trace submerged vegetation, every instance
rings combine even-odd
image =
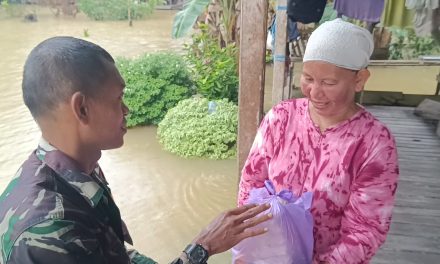
[[[158,137],[160,142],[166,150],[184,157],[205,157],[217,159],[223,159],[235,156],[236,150],[238,115],[237,106],[226,99],[211,101],[205,98],[190,98],[182,101],[168,112],[158,127]]]
[[[130,110],[127,120],[127,126],[131,127],[141,125],[158,124],[163,118],[169,109],[173,107],[180,101],[189,97],[194,93],[193,82],[186,64],[180,55],[169,53],[157,53],[153,54],[148,54],[136,59],[127,59],[121,58],[117,59],[117,66],[126,82],[126,86],[124,100]]]

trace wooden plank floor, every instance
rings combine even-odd
[[[396,201],[391,228],[386,242],[372,260],[372,264],[392,263],[407,264],[411,263],[430,264],[440,264],[440,138],[435,135],[435,128],[434,124],[423,120],[413,114],[414,108],[405,107],[370,106],[366,108],[389,127],[396,139],[399,157],[400,178],[396,196]]]

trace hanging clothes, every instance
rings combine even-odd
[[[300,33],[298,29],[297,22],[294,22],[292,19],[288,18],[287,28],[288,36],[288,42],[291,42],[296,40],[300,37]]]
[[[327,0],[288,0],[288,8],[287,12],[289,17],[295,22],[300,22],[306,24],[311,23],[315,23],[319,22],[323,14]]]
[[[440,14],[438,10],[440,6],[440,0],[406,0],[406,8],[414,10],[415,13],[413,23],[414,21],[414,30],[417,36],[422,37],[429,37],[434,33],[439,31],[439,26]]]
[[[338,17],[345,16],[363,21],[375,23],[379,22],[384,8],[384,0],[335,0],[334,7],[338,14]]]
[[[300,32],[298,29],[297,22],[294,22],[292,19],[288,18],[287,23],[287,36],[288,42],[297,41],[300,36]],[[267,37],[266,48],[270,50],[274,50],[275,45],[276,27],[276,19],[272,19],[272,23],[269,27]]]
[[[414,14],[413,10],[406,9],[405,5],[405,1],[401,0],[387,0],[385,4],[385,9],[384,7],[383,15],[381,20],[384,27],[396,27],[400,28],[413,27],[413,22]]]
[[[439,0],[406,0],[405,5],[407,9],[412,9],[419,10],[424,8],[435,9],[439,7]]]
[[[321,19],[319,22],[320,25],[325,22],[328,21],[330,21],[335,19],[339,16],[337,16],[337,12],[334,8],[334,3],[332,2],[328,2],[325,7],[322,18]]]

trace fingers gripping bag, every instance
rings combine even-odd
[[[276,193],[273,183],[269,180],[265,180],[265,187],[251,190],[247,204],[261,204],[268,203],[272,206],[265,213],[273,213],[273,218],[259,225],[258,228],[268,228],[268,232],[262,235],[245,239],[234,247],[232,251],[233,264],[308,264],[312,263],[313,244],[313,219],[310,210],[312,199],[312,193],[308,192],[304,193],[301,197],[297,197],[291,192],[286,190]]]

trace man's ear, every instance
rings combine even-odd
[[[86,96],[80,92],[75,92],[72,96],[70,102],[71,108],[73,112],[74,115],[79,122],[83,123],[87,123],[89,119],[89,115],[86,100]]]
[[[363,90],[366,83],[370,76],[370,74],[369,70],[365,68],[366,69],[363,69],[359,70],[356,76],[356,85],[355,90],[356,92],[360,92]]]

